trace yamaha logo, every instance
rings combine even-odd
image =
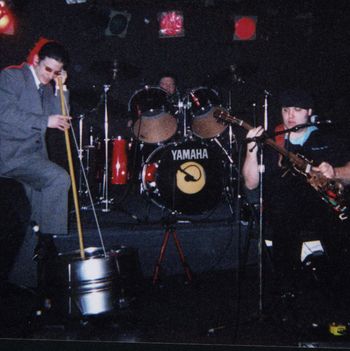
[[[208,159],[208,151],[205,147],[205,149],[185,149],[175,150],[171,150],[172,156],[174,161],[183,160],[193,160],[204,159]]]

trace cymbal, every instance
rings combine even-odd
[[[126,80],[138,77],[141,73],[141,69],[135,65],[130,63],[121,61],[116,59],[112,60],[93,61],[90,67],[91,71],[98,74],[107,75],[113,80],[117,80],[119,79]]]

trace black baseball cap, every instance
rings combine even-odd
[[[291,90],[286,90],[281,93],[280,96],[280,101],[281,107],[298,107],[304,109],[308,109],[313,108],[314,104],[313,100],[310,94],[309,95],[306,91],[299,89],[289,89]]]

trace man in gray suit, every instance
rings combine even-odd
[[[69,122],[71,117],[62,115],[58,79],[62,80],[65,99],[68,102],[68,92],[64,84],[67,78],[67,74],[63,66],[68,63],[68,56],[64,47],[58,42],[46,40],[44,44],[39,41],[33,51],[30,62],[23,63],[19,66],[11,66],[2,70],[0,74],[0,176],[14,179],[23,184],[31,204],[31,220],[39,224],[42,241],[51,243],[54,235],[67,235],[68,209],[68,194],[70,187],[70,178],[66,170],[49,160],[45,141],[47,128],[55,128],[63,131],[71,126]],[[28,256],[28,244],[26,250]]]

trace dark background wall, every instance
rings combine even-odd
[[[289,86],[302,86],[313,92],[316,104],[316,112],[323,118],[330,118],[338,123],[338,131],[347,138],[350,129],[349,116],[350,95],[349,62],[350,46],[349,1],[256,0],[192,0],[172,1],[160,0],[126,1],[89,0],[86,4],[69,5],[63,0],[8,0],[17,19],[16,32],[13,36],[0,35],[0,68],[23,61],[36,41],[41,37],[59,40],[65,44],[70,52],[69,83],[73,118],[86,114],[85,125],[103,126],[104,112],[100,103],[104,85],[112,84],[108,95],[112,136],[127,134],[127,105],[132,96],[146,84],[156,84],[160,72],[167,70],[175,72],[178,78],[181,96],[185,98],[187,90],[202,86],[217,89],[221,96],[222,104],[227,107],[230,95],[232,99],[232,112],[240,118],[251,121],[254,114],[252,105],[256,104],[257,124],[263,121],[264,90],[269,90],[269,118],[272,125],[278,123],[279,115],[277,109],[279,92]],[[180,38],[159,39],[157,13],[167,9],[183,10],[185,26],[185,36]],[[233,15],[254,15],[258,17],[256,41],[232,41]],[[105,35],[109,10],[127,10],[132,15],[125,38]],[[65,159],[64,139],[61,133],[56,133],[53,146],[56,162]],[[233,64],[237,66],[237,74],[243,78],[245,84],[232,81],[229,68]],[[120,68],[116,81],[112,81],[112,64],[116,59]]]
[[[223,104],[227,106],[228,97],[231,91],[233,113],[249,118],[252,114],[252,104],[256,103],[258,121],[263,119],[263,102],[265,89],[272,93],[269,102],[271,122],[276,122],[275,108],[279,91],[289,85],[303,86],[313,92],[316,102],[316,112],[323,117],[340,121],[344,132],[348,130],[349,90],[349,39],[350,33],[348,1],[261,0],[257,1],[241,0],[125,1],[91,0],[84,4],[69,5],[63,0],[14,0],[8,2],[17,18],[17,26],[15,36],[0,36],[0,67],[22,62],[33,45],[41,36],[58,40],[64,43],[70,51],[71,59],[69,84],[72,94],[72,114],[88,113],[97,106],[104,84],[111,83],[112,73],[111,63],[116,59],[121,68],[117,78],[112,84],[109,96],[114,134],[124,134],[127,105],[134,93],[146,84],[156,84],[160,71],[169,70],[175,72],[178,77],[180,91],[184,97],[187,89],[205,86],[217,89],[221,95]],[[183,10],[186,35],[180,38],[162,39],[158,37],[157,12],[168,9]],[[258,19],[256,41],[232,41],[233,15],[256,15]],[[131,15],[126,38],[104,35],[110,10],[127,10]],[[232,64],[237,65],[237,72],[244,79],[245,84],[234,82],[230,79],[229,68]],[[103,120],[103,109],[98,109],[90,119]]]

